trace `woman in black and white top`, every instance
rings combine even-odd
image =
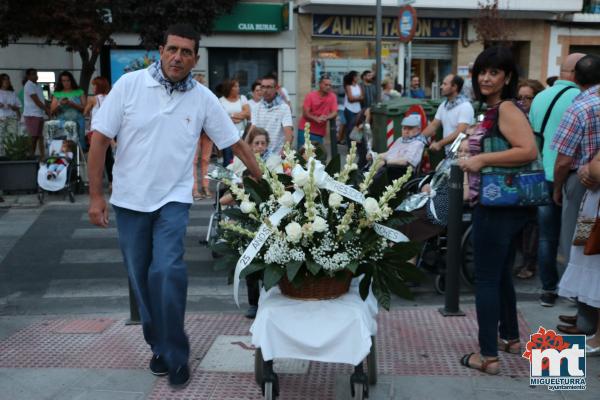
[[[357,71],[351,71],[343,77],[343,81],[345,93],[344,102],[345,131],[347,134],[347,144],[350,145],[350,140],[349,135],[355,125],[357,116],[361,111],[361,102],[364,98],[364,94],[362,89],[358,82],[359,80],[359,76]]]
[[[230,117],[238,130],[241,138],[242,136],[247,122],[250,118],[250,109],[247,98],[243,95],[240,95],[240,89],[239,82],[235,79],[230,79],[222,83],[222,96],[219,100],[223,107]],[[223,149],[223,165],[226,166],[230,164],[233,160],[233,153],[230,148]]]

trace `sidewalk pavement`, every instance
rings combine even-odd
[[[186,326],[192,350],[191,359],[192,379],[187,388],[176,392],[170,389],[165,378],[155,378],[147,369],[150,353],[142,338],[141,327],[126,325],[127,315],[123,313],[90,314],[20,315],[0,316],[0,400],[118,400],[207,399],[224,400],[261,399],[260,389],[254,381],[253,364],[254,351],[249,336],[250,321],[244,318],[239,310],[233,308],[220,312],[188,312]],[[461,355],[477,350],[477,330],[472,293],[463,290],[461,301],[465,317],[442,317],[437,310],[444,298],[431,293],[431,283],[426,283],[418,292],[415,301],[394,300],[391,312],[381,311],[378,317],[377,353],[378,383],[370,388],[370,399],[416,400],[439,399],[492,399],[510,397],[515,400],[536,397],[540,399],[596,399],[600,390],[600,358],[587,358],[587,390],[580,392],[552,392],[543,387],[529,387],[529,363],[519,355],[501,354],[502,370],[499,376],[490,376],[459,366]],[[351,366],[303,361],[283,360],[276,363],[275,369],[280,372],[281,399],[349,399]],[[575,307],[566,300],[560,300],[554,308],[542,308],[537,301],[537,284],[535,280],[517,281],[522,342],[541,325],[553,330],[559,314],[575,314]],[[0,207],[25,208],[39,208],[36,195],[6,196]],[[84,209],[87,203],[87,195],[77,196],[75,206]],[[71,204],[59,196],[50,196],[49,204]]]
[[[254,349],[250,343],[249,329],[251,322],[243,317],[239,311],[218,313],[189,313],[186,322],[192,350],[191,358],[192,380],[184,390],[171,390],[166,379],[153,377],[146,368],[151,354],[143,341],[140,325],[125,325],[126,314],[63,316],[0,316],[0,400],[27,400],[58,399],[62,400],[201,399],[261,399],[260,389],[254,381],[253,366]],[[600,390],[600,358],[587,359],[587,390],[583,392],[550,392],[544,387],[529,387],[529,363],[519,355],[501,354],[502,367],[500,376],[490,376],[460,366],[458,361],[461,356],[477,349],[477,326],[473,304],[463,304],[466,317],[441,317],[436,305],[398,305],[390,312],[381,311],[378,317],[377,351],[378,383],[371,387],[370,399],[493,399],[497,398],[528,399],[534,395],[539,399],[596,399]],[[337,364],[283,360],[274,368],[280,371],[281,399],[349,399],[349,377],[353,367]],[[531,301],[520,303],[520,326],[523,344],[539,325],[554,328],[559,313],[573,314],[574,307],[565,301],[550,309]]]

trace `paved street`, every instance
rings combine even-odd
[[[80,196],[75,204],[69,204],[60,197],[51,196],[45,206],[37,207],[35,196],[6,197],[6,207],[0,209],[0,400],[77,399],[261,399],[253,374],[253,350],[249,341],[250,323],[234,305],[231,286],[226,285],[226,272],[213,272],[211,252],[197,242],[204,236],[213,205],[206,201],[193,205],[186,243],[186,255],[190,276],[187,328],[192,346],[193,382],[183,391],[173,392],[163,379],[153,377],[146,369],[149,353],[142,339],[140,327],[125,325],[129,308],[126,276],[121,261],[113,217],[109,229],[96,229],[87,223],[86,196]],[[464,288],[461,305],[467,317],[443,318],[436,312],[444,297],[435,294],[431,280],[414,289],[417,294],[415,301],[395,299],[392,312],[381,311],[378,319],[379,331],[377,336],[379,381],[371,390],[371,399],[464,399],[503,398],[526,399],[534,395],[542,399],[595,399],[600,388],[598,359],[587,358],[588,391],[582,393],[549,391],[541,387],[528,387],[528,363],[518,356],[503,355],[501,376],[492,377],[458,366],[458,360],[462,354],[476,349],[476,325],[472,294]],[[281,362],[282,399],[349,399],[349,366],[311,362]],[[537,280],[518,283],[522,341],[540,325],[553,329],[558,313],[574,313],[574,307],[564,300],[550,310],[537,304]],[[240,298],[246,298],[243,289]]]

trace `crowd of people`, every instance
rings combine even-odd
[[[254,155],[259,155],[269,168],[278,168],[284,146],[303,148],[305,123],[310,123],[310,141],[322,145],[332,119],[343,119],[336,138],[341,145],[357,144],[360,168],[377,157],[370,144],[370,106],[402,95],[402,90],[385,78],[378,100],[373,71],[350,71],[343,79],[344,104],[339,104],[329,76],[320,76],[317,88],[303,99],[302,113],[295,133],[289,96],[272,73],[251,84],[251,95],[245,97],[235,76],[221,83],[218,98],[206,86],[203,74],[190,75],[198,60],[198,36],[189,26],[177,25],[169,29],[160,48],[160,59],[145,70],[125,74],[111,90],[108,80],[99,76],[92,81],[93,95],[87,97],[69,71],[60,72],[50,104],[46,104],[34,69],[26,70],[22,101],[18,100],[7,74],[0,75],[0,132],[5,133],[21,115],[32,142],[31,153],[45,154],[42,132],[45,116],[76,123],[79,146],[89,154],[90,220],[98,226],[108,227],[108,208],[104,198],[103,181],[104,171],[113,184],[111,201],[116,213],[120,245],[140,312],[146,341],[152,349],[150,368],[156,375],[169,375],[171,385],[178,386],[189,381],[189,344],[184,329],[187,277],[183,256],[183,240],[191,201],[213,197],[206,176],[214,145],[222,151],[223,164],[241,176],[245,171],[260,181],[261,173]],[[461,133],[467,134],[458,163],[466,175],[467,198],[473,209],[473,243],[476,273],[475,288],[479,350],[462,357],[461,364],[493,375],[500,372],[499,352],[522,354],[513,277],[528,279],[538,274],[541,282],[540,304],[552,307],[559,295],[577,301],[577,316],[561,315],[558,330],[567,334],[588,334],[587,355],[600,355],[600,256],[572,241],[579,233],[582,217],[596,218],[600,202],[600,57],[575,53],[562,60],[560,75],[546,87],[536,80],[522,79],[510,48],[489,46],[473,61],[467,80],[453,73],[443,78],[441,93],[444,98],[431,122],[423,130],[421,117],[408,114],[402,121],[402,134],[381,157],[389,177],[401,176],[409,166],[418,171],[424,151],[449,153],[449,147]],[[480,172],[487,167],[517,167],[541,160],[551,203],[530,207],[494,207],[481,204]],[[506,150],[494,151],[481,147],[483,138],[499,137],[507,143]],[[418,77],[414,77],[404,94],[414,98],[426,97]],[[249,282],[250,317],[255,316],[258,299],[256,282]],[[485,104],[485,112],[477,119],[472,100]],[[521,249],[523,264],[514,270],[516,247]],[[91,116],[91,127],[87,133],[84,116]],[[112,156],[115,146],[120,147],[116,159]],[[566,268],[561,278],[559,265]],[[433,139],[440,128],[441,138]]]

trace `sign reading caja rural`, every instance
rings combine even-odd
[[[323,15],[313,14],[313,28],[312,35],[318,37],[330,37],[364,39],[375,39],[375,18],[371,16],[345,16]],[[414,21],[414,39],[458,40],[460,37],[460,21],[456,19],[430,18],[419,18]],[[383,17],[382,20],[382,38],[392,40],[399,40],[401,36],[398,18]]]
[[[257,3],[239,3],[235,5],[230,14],[223,15],[215,21],[214,28],[214,32],[279,32],[288,29],[289,9],[287,5],[265,3],[267,4]]]

